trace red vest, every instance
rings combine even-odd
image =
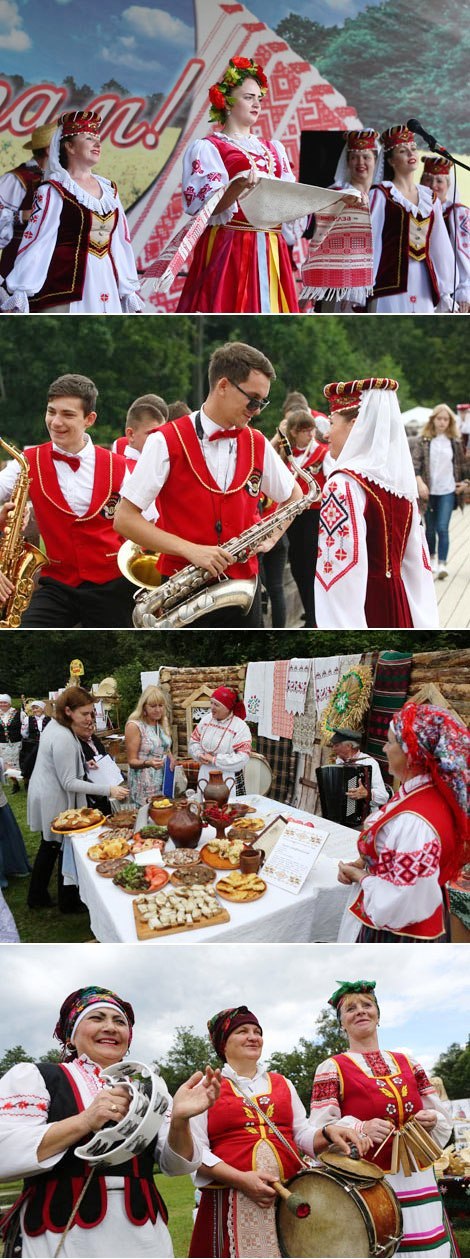
[[[319,443],[310,454],[303,467],[307,468],[314,477],[318,484],[322,492],[326,479],[323,469],[323,462],[329,448],[327,444]],[[298,483],[304,495],[308,492],[309,485],[306,479],[300,474],[298,477]],[[321,498],[308,510],[320,510],[321,502]],[[300,449],[293,448],[293,454],[296,458],[303,453]],[[295,473],[295,469],[288,460],[290,470]]]
[[[373,876],[380,861],[375,844],[375,837],[382,826],[392,818],[411,811],[426,820],[435,832],[437,841],[440,846],[440,867],[439,881],[442,888],[455,873],[457,864],[457,835],[452,811],[441,794],[431,782],[417,787],[384,811],[380,810],[376,820],[360,835],[358,842],[359,854],[365,858],[370,872]],[[393,934],[418,936],[424,939],[433,939],[443,933],[444,926],[442,905],[439,905],[429,918],[420,922],[411,923]],[[359,920],[369,926],[375,925],[365,911],[363,889],[350,909]]]
[[[82,299],[93,219],[101,217],[83,205],[59,183],[52,179],[43,184],[44,191],[43,196],[50,197],[49,185],[53,186],[62,198],[63,203],[56,242],[48,272],[43,286],[39,293],[29,299],[30,311],[41,311],[52,305],[66,304]],[[110,249],[111,241],[118,222],[118,209],[114,213],[114,223],[104,249],[107,253]],[[117,281],[117,275],[111,253],[111,261]]]
[[[386,200],[385,216],[382,234],[382,251],[374,288],[374,298],[407,293],[409,257],[425,261],[428,270],[435,306],[440,299],[434,267],[429,255],[429,241],[434,219],[434,210],[430,212],[424,255],[415,255],[410,246],[409,239],[410,217],[408,211],[394,200],[389,189],[383,185],[377,185]],[[423,216],[417,212],[416,218],[421,221]]]
[[[19,212],[32,209],[35,192],[43,178],[42,170],[38,167],[34,168],[22,163],[11,172],[19,181],[25,189],[25,194],[18,208]],[[0,269],[0,276],[6,279],[13,267],[27,224],[15,221],[11,240],[2,251]]]
[[[52,442],[26,449],[30,470],[30,493],[40,533],[44,541],[48,560],[41,573],[73,588],[86,581],[99,585],[120,577],[116,558],[120,545],[120,539],[113,527],[113,517],[118,502],[126,465],[123,458],[97,446],[95,450],[95,471],[92,498],[87,515],[79,518],[73,514],[60,490],[52,454]]]
[[[403,1126],[412,1115],[422,1109],[423,1105],[411,1064],[405,1055],[397,1052],[392,1055],[397,1067],[392,1074],[387,1071],[371,1078],[347,1053],[333,1055],[333,1060],[339,1067],[342,1115],[352,1115],[363,1122],[376,1118],[391,1120],[396,1128]],[[391,1138],[374,1161],[386,1172],[391,1171],[391,1151],[393,1138]]]
[[[170,533],[194,543],[221,546],[231,538],[237,536],[259,520],[260,485],[263,468],[265,437],[256,429],[244,429],[237,441],[237,455],[235,477],[229,489],[222,492],[207,467],[194,426],[188,415],[165,424],[165,437],[170,459],[170,473],[156,501],[159,514],[158,527]],[[258,572],[258,558],[254,556],[243,563],[239,561],[225,569],[225,575],[231,578],[252,576]],[[186,559],[162,554],[158,563],[159,570],[166,575],[171,575],[186,565]],[[221,533],[215,531],[215,522],[220,521]]]
[[[261,1118],[249,1103],[237,1093],[231,1081],[224,1077],[221,1081],[221,1092],[216,1104],[208,1112],[208,1134],[211,1151],[222,1160],[242,1171],[253,1171],[256,1166],[256,1149],[261,1140],[268,1141],[278,1160],[281,1177],[287,1178],[299,1170],[299,1162],[283,1145],[279,1139],[263,1122]],[[269,1073],[270,1090],[268,1094],[255,1094],[257,1103],[268,1115],[282,1134],[290,1143],[294,1144],[291,1094],[285,1078],[277,1073]]]
[[[128,443],[126,435],[116,438],[115,447],[115,453],[123,455]]]
[[[407,597],[401,574],[401,563],[408,539],[412,520],[412,503],[407,499],[393,494],[358,474],[345,468],[343,473],[360,484],[366,493],[365,519],[366,523],[366,541],[368,557],[368,575],[365,611],[367,625],[374,628],[387,627],[407,628],[413,625]]]
[[[250,168],[251,163],[246,154],[231,144],[229,136],[226,141],[215,135],[207,137],[217,149],[227,170],[230,180]],[[272,178],[281,178],[281,168],[277,152],[272,144],[268,142],[263,142],[274,159],[274,168]],[[234,218],[226,224],[227,228],[233,228],[236,224],[249,226],[241,205],[239,204]],[[250,155],[252,161],[254,155]]]

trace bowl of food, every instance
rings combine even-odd
[[[174,801],[162,795],[153,798],[149,806],[149,816],[152,821],[159,825],[165,826],[172,815],[175,805]]]

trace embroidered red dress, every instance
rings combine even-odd
[[[437,1113],[437,1124],[432,1130],[433,1139],[444,1147],[449,1138],[452,1124],[449,1105],[438,1098],[421,1066],[401,1052],[379,1051],[362,1054],[351,1052],[335,1055],[321,1063],[315,1075],[311,1104],[311,1117],[315,1131],[332,1122],[356,1127],[360,1131],[363,1123],[372,1118],[386,1118],[397,1128],[403,1126],[409,1117],[423,1109],[434,1109]],[[403,1214],[403,1236],[397,1252],[400,1256],[435,1255],[440,1259],[455,1253],[452,1247],[451,1236],[432,1165],[406,1178],[401,1170],[393,1176],[390,1172],[390,1141],[377,1159],[398,1198]]]
[[[269,232],[255,230],[247,222],[241,203],[236,202],[218,215],[216,211],[196,245],[178,307],[178,312],[225,313],[286,313],[299,311],[289,248],[301,234],[302,226],[289,224]],[[223,189],[231,179],[251,168],[263,175],[292,182],[294,178],[283,145],[279,142],[263,142],[254,136],[232,138],[221,133],[215,133],[205,139],[194,142],[185,153],[183,171],[183,193],[185,208],[189,214],[196,214],[217,188]]]

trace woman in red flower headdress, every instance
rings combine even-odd
[[[90,111],[74,111],[63,115],[59,121],[50,145],[48,164],[44,178],[36,193],[33,210],[23,236],[14,266],[5,285],[8,296],[1,301],[2,310],[23,313],[33,312],[91,314],[141,313],[142,303],[137,293],[139,282],[125,214],[115,184],[92,170],[100,158],[100,116]]]
[[[219,125],[209,136],[195,141],[186,150],[183,161],[183,195],[186,212],[195,216],[215,191],[226,188],[230,180],[235,180],[222,196],[196,245],[178,308],[180,312],[206,312],[281,313],[298,311],[298,305],[289,250],[302,233],[306,222],[285,223],[271,231],[259,231],[249,224],[243,212],[242,193],[255,185],[262,176],[293,182],[294,178],[284,147],[278,140],[265,141],[251,131],[258,124],[262,101],[267,89],[267,81],[261,66],[248,58],[234,57],[230,61],[221,81],[211,87],[209,94],[211,105],[210,120]]]
[[[221,686],[212,693],[209,712],[203,716],[193,731],[188,749],[189,755],[201,763],[198,778],[198,783],[202,790],[209,779],[209,768],[221,769],[224,779],[236,779],[231,789],[230,796],[246,794],[243,776],[243,768],[249,760],[252,742],[250,730],[244,719],[246,715],[245,708],[236,691],[229,687]]]
[[[331,408],[329,443],[333,466],[323,486],[315,583],[315,606],[318,627],[323,629],[364,628],[438,628],[438,612],[428,549],[418,510],[416,478],[396,394],[399,382],[386,378],[369,378],[365,380],[331,383],[323,389]]]
[[[418,705],[410,700],[391,722],[385,749],[391,774],[402,782],[400,788],[382,808],[369,816],[358,841],[359,859],[352,863],[339,863],[339,882],[357,884],[359,893],[350,911],[360,923],[359,941],[364,942],[429,941],[443,939],[446,933],[443,894],[446,882],[458,876],[469,856],[468,795],[470,776],[470,736],[465,726],[459,724],[448,711],[429,704]]]
[[[448,231],[452,247],[456,254],[457,285],[454,291],[459,313],[468,313],[470,306],[470,209],[460,201],[451,161],[440,155],[427,155],[423,158],[424,166],[421,184],[430,188],[441,204],[445,223]]]
[[[453,291],[453,255],[443,219],[441,205],[429,189],[415,183],[418,158],[414,133],[403,124],[385,130],[380,138],[384,146],[385,178],[371,189],[370,202],[374,257],[374,286],[373,309],[379,313],[431,314],[437,306],[443,312],[452,310],[451,295]]]

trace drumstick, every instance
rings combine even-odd
[[[288,1190],[280,1181],[276,1180],[271,1183],[277,1193],[286,1203],[287,1209],[298,1218],[307,1218],[311,1212],[310,1204],[302,1199],[300,1195]]]
[[[393,1127],[392,1127],[387,1135],[382,1142],[378,1148],[372,1156],[372,1159],[376,1159],[379,1154],[395,1131]]]

